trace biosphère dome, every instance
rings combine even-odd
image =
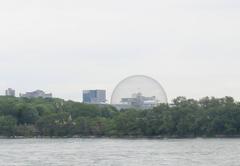
[[[115,106],[120,109],[123,108],[133,108],[146,109],[154,107],[161,103],[167,103],[167,96],[164,90],[160,84],[155,80],[147,76],[141,75],[136,75],[128,77],[119,83],[114,90],[111,99],[111,104]]]

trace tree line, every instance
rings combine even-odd
[[[92,105],[69,101],[65,101],[61,99],[44,99],[42,98],[32,99],[0,96],[0,136],[6,136],[10,137],[19,136],[32,137],[37,136],[62,137],[85,136],[90,136],[125,137],[204,137],[227,136],[240,136],[240,103],[236,101],[231,97],[217,98],[211,97],[206,97],[199,100],[189,99],[182,97],[178,97],[173,100],[171,104],[162,104],[152,109],[146,110],[127,109],[117,110],[112,106],[108,105]]]

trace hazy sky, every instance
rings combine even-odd
[[[4,90],[9,87],[16,89],[17,93],[40,89],[53,93],[55,97],[60,97],[66,99],[81,100],[81,90],[86,89],[107,89],[109,97],[117,83],[129,75],[140,74],[151,76],[160,82],[165,89],[170,100],[175,97],[180,96],[199,98],[206,96],[232,96],[240,100],[240,0],[234,0],[138,0],[122,0],[118,1],[108,0],[2,0],[0,4],[0,94],[4,94]]]

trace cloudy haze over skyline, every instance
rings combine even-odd
[[[24,0],[20,1],[14,0],[0,1],[0,18],[1,22],[0,31],[0,93],[4,95],[4,90],[9,87],[16,89],[17,93],[41,89],[53,93],[57,97],[81,101],[81,90],[86,89],[106,89],[109,97],[117,83],[128,76],[138,74],[148,75],[159,81],[164,88],[170,100],[178,96],[184,96],[194,98],[200,98],[206,96],[214,96],[219,97],[232,96],[240,100],[240,2],[236,0],[203,0],[199,1],[185,0],[171,0],[167,1],[151,0],[124,0],[120,1],[102,0],[90,0],[86,1],[72,0]]]

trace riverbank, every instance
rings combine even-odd
[[[33,99],[6,97],[0,97],[0,135],[12,137],[38,137],[47,136],[56,138],[75,137],[92,137],[129,138],[154,138],[158,139],[171,138],[190,138],[201,137],[218,138],[239,137],[240,133],[240,104],[230,97],[220,98],[204,98],[200,100],[187,99],[183,97],[179,97],[174,100],[172,105],[164,104],[152,109],[146,110],[129,109],[119,110],[109,105],[105,106],[93,105],[70,101],[65,101],[61,99],[40,99],[42,98]]]
[[[200,138],[205,139],[224,138],[240,138],[240,135],[234,135],[230,136],[226,135],[216,135],[214,136],[200,136],[196,137],[192,136],[155,136],[119,136],[113,136],[109,137],[105,136],[0,136],[0,139],[69,139],[73,138],[90,139],[196,139]]]

